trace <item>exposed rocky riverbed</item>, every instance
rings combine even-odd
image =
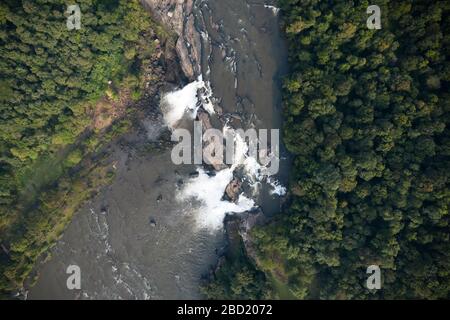
[[[224,245],[223,217],[226,212],[235,211],[245,215],[245,210],[259,207],[265,215],[276,214],[282,202],[280,189],[286,178],[285,161],[281,161],[280,173],[275,177],[261,179],[239,167],[213,167],[190,165],[175,165],[171,160],[171,148],[167,146],[171,127],[167,120],[169,113],[194,92],[196,111],[191,119],[176,122],[176,126],[190,127],[195,117],[205,125],[221,129],[226,125],[231,128],[280,129],[281,114],[280,80],[285,68],[285,47],[279,32],[277,10],[269,1],[219,0],[148,0],[143,2],[156,18],[177,35],[174,51],[166,50],[166,72],[174,74],[169,80],[178,82],[178,88],[166,86],[148,100],[148,107],[135,131],[124,138],[111,148],[111,158],[116,164],[116,178],[113,184],[80,210],[53,251],[52,257],[37,268],[37,284],[29,290],[29,299],[200,299],[199,281],[216,262]],[[81,270],[81,290],[68,290],[66,286],[66,270],[69,265],[79,265]],[[254,222],[252,218],[242,224],[243,235]],[[184,76],[177,76],[175,60],[177,60]],[[183,95],[175,95],[176,99],[167,99],[170,94],[182,91]]]

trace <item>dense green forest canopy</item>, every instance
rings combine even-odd
[[[94,168],[95,164],[74,176],[62,175],[76,165],[99,144],[100,135],[85,134],[92,130],[93,114],[93,105],[114,87],[125,87],[138,91],[142,84],[142,66],[155,50],[154,41],[146,35],[156,27],[138,0],[76,0],[81,10],[81,29],[69,31],[66,24],[69,14],[66,0],[2,0],[0,4],[0,237],[0,295],[20,287],[40,254],[54,242],[79,204],[100,184],[111,177],[102,167]],[[127,126],[120,125],[112,127],[113,133],[121,132]],[[104,139],[111,137],[112,133],[103,134]]]
[[[450,65],[448,61],[450,46],[450,3],[443,1],[349,1],[279,0],[284,28],[289,46],[290,73],[284,84],[284,143],[293,156],[293,164],[288,205],[271,223],[253,230],[252,236],[257,252],[252,261],[267,275],[253,280],[262,282],[260,286],[241,285],[238,294],[231,290],[248,269],[235,262],[225,263],[205,290],[206,297],[241,299],[244,292],[248,298],[273,294],[279,298],[378,299],[420,298],[425,299],[450,298],[449,181],[450,156],[449,121],[450,97],[449,91]],[[367,267],[377,265],[381,268],[382,284],[380,291],[366,288]],[[381,6],[382,29],[370,30],[366,25],[368,5]],[[273,290],[264,288],[268,280]]]
[[[449,174],[450,162],[449,116],[450,46],[450,2],[421,0],[389,1],[350,1],[280,0],[289,47],[290,74],[284,85],[285,144],[294,157],[290,188],[291,204],[273,223],[254,232],[259,251],[257,261],[261,268],[285,284],[297,298],[326,298],[341,299],[364,298],[449,298],[450,282]],[[368,290],[366,286],[368,265],[379,265],[382,273],[382,290]],[[374,4],[381,7],[381,30],[368,30],[366,8]]]
[[[141,33],[149,28],[150,21],[138,1],[112,0],[87,0],[77,1],[81,10],[81,29],[70,31],[66,28],[67,13],[67,5],[65,1],[57,0],[44,0],[26,1],[6,0],[0,4],[0,91],[0,221],[0,229],[9,219],[12,213],[10,209],[24,184],[26,169],[33,165],[40,156],[56,151],[72,143],[89,124],[92,118],[88,117],[86,102],[95,100],[104,94],[109,82],[119,79],[131,69],[140,70],[134,65],[138,60],[135,47],[139,44]]]

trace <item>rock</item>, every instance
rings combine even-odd
[[[108,207],[106,206],[102,206],[100,209],[100,214],[105,215],[106,215],[108,211]]]
[[[203,151],[207,150],[211,150],[211,152],[203,152],[203,158],[206,164],[211,165],[217,172],[227,167],[223,162],[223,160],[217,159],[210,154],[214,150],[219,150],[223,147],[222,142],[212,138],[207,141],[204,141],[203,146]],[[203,131],[213,128],[210,121],[209,114],[205,112],[200,109],[198,113],[198,118],[202,123]]]
[[[181,67],[186,77],[191,81],[201,74],[201,38],[199,33],[195,28],[195,18],[192,13],[193,9],[193,0],[142,0],[145,6],[151,11],[153,16],[156,20],[175,32],[178,37],[175,50],[179,58]]]
[[[241,182],[238,178],[234,178],[228,185],[225,190],[225,193],[229,199],[233,202],[236,202],[238,199],[241,188],[242,183]]]
[[[214,31],[215,30],[217,33],[220,29],[220,25],[219,24],[214,22],[212,18],[212,16],[210,16],[210,23]]]
[[[223,114],[223,110],[222,107],[221,107],[218,105],[214,105],[215,112],[220,116]]]
[[[240,226],[239,233],[243,241],[246,252],[248,256],[257,261],[257,256],[255,247],[250,234],[251,229],[258,225],[262,225],[266,223],[267,219],[262,210],[259,208],[255,210],[247,213],[246,212],[246,216],[241,220]]]
[[[243,120],[241,115],[240,115],[237,113],[229,113],[229,115],[230,117],[235,119],[241,121]]]
[[[180,61],[181,67],[184,73],[187,78],[192,79],[194,78],[194,71],[192,63],[191,63],[188,50],[185,44],[185,40],[181,37],[179,37],[176,44],[176,48]]]
[[[201,110],[199,110],[197,116],[199,121],[201,121],[203,130],[206,130],[212,128],[212,127],[208,113],[205,112]]]
[[[241,220],[241,224],[240,231],[242,237],[243,237],[244,241],[248,240],[248,233],[253,227],[257,225],[261,225],[265,223],[267,219],[263,212],[261,208],[258,208],[258,209],[248,212],[245,218]]]
[[[189,49],[190,47],[190,56],[192,64],[196,74],[200,74],[201,52],[201,38],[199,33],[195,27],[195,16],[191,13],[188,18],[185,25],[184,32],[184,37],[186,41],[190,44]]]
[[[216,176],[216,172],[211,170],[209,170],[205,173],[210,177],[212,177]]]
[[[199,176],[199,172],[197,171],[193,172],[192,171],[189,175],[190,178],[197,178]]]

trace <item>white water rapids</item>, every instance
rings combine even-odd
[[[161,115],[157,111],[152,99],[148,100],[149,114],[142,120],[146,131],[137,130],[111,146],[111,156],[116,172],[114,182],[81,208],[65,231],[63,237],[51,251],[52,258],[35,268],[38,275],[36,284],[30,289],[29,299],[204,299],[199,289],[200,278],[209,272],[211,265],[215,265],[224,247],[223,218],[226,212],[241,212],[259,205],[267,216],[276,215],[283,201],[276,195],[285,192],[284,187],[275,181],[274,176],[264,176],[264,171],[254,157],[249,157],[243,145],[235,164],[215,173],[201,166],[185,165],[178,166],[172,163],[170,150],[144,152],[148,146],[166,145],[165,126],[190,128],[200,106],[211,114],[220,109],[230,120],[224,129],[230,132],[241,127],[264,129],[279,128],[281,124],[281,78],[285,71],[286,52],[280,31],[276,8],[269,7],[275,0],[236,1],[232,0],[194,0],[195,29],[201,33],[202,49],[201,53],[203,77],[162,96]],[[221,200],[227,185],[235,176],[242,180],[244,192],[235,203]],[[65,268],[70,265],[77,265],[81,268],[82,290],[67,290],[66,283],[68,275]],[[288,160],[281,157],[280,171],[276,177],[284,181],[288,181]],[[211,123],[220,130],[223,126],[213,114]],[[207,99],[212,96],[210,86],[214,88],[214,96],[219,99],[216,108],[216,100]],[[198,171],[197,178],[190,175],[194,169]],[[34,282],[35,274],[29,280]]]
[[[198,96],[198,91],[202,90],[205,92],[203,96],[203,101],[210,101],[211,99],[209,84],[202,80],[201,76],[195,81],[190,83],[178,90],[165,94],[162,98],[161,105],[165,122],[169,128],[174,129],[179,121],[187,114],[193,119],[195,119],[198,109],[200,106]],[[213,106],[210,102],[202,104],[206,111],[211,114],[215,112]]]
[[[264,174],[263,167],[256,158],[249,156],[247,142],[232,128],[225,125],[222,132],[231,133],[234,137],[235,149],[233,165],[218,172],[214,175],[209,175],[201,166],[197,170],[199,176],[189,179],[177,196],[177,201],[183,201],[194,199],[201,203],[200,207],[194,209],[194,216],[197,228],[205,228],[212,231],[221,229],[223,225],[223,219],[227,213],[239,213],[251,210],[256,207],[256,203],[251,197],[258,193],[258,186],[264,182],[269,184],[273,189],[271,194],[281,196],[286,193],[286,189],[275,179]],[[180,89],[167,93],[162,97],[161,106],[166,124],[173,131],[181,119],[188,117],[193,120],[196,116],[198,110],[201,105],[209,114],[213,114],[214,110],[211,100],[212,95],[209,83],[204,81],[199,77],[197,81],[192,82]],[[252,187],[254,193],[250,196],[241,193],[236,203],[231,202],[223,199],[226,187],[232,181],[234,171],[241,167],[245,176],[244,178]]]

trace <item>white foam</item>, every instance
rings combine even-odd
[[[275,14],[273,15],[277,15],[280,9],[281,8],[274,7],[276,6],[268,5],[264,5],[265,8],[272,10],[272,12]]]
[[[197,80],[190,83],[178,90],[163,95],[160,103],[166,125],[173,130],[182,118],[187,114],[191,119],[195,118],[199,107],[202,105],[205,110],[210,114],[214,114],[214,108],[212,102],[212,93],[209,82],[202,81],[202,76],[199,76]],[[204,91],[199,98],[199,90]],[[200,97],[202,104],[198,102]]]
[[[269,192],[273,195],[283,196],[285,195],[287,191],[286,187],[282,185],[279,181],[275,179],[271,179],[269,176],[267,179],[267,183],[274,189]]]
[[[223,219],[227,213],[238,213],[247,211],[252,209],[255,204],[253,200],[248,198],[244,194],[239,195],[237,203],[230,202],[222,199],[225,189],[232,179],[234,168],[232,167],[217,172],[215,176],[209,176],[202,168],[198,168],[199,176],[190,180],[179,195],[179,199],[184,200],[188,200],[194,198],[201,202],[201,206],[195,211],[195,219],[198,227],[213,230],[220,229],[223,225]]]
[[[161,102],[161,106],[166,124],[171,128],[175,128],[179,121],[185,116],[186,112],[190,112],[191,117],[194,117],[197,109],[197,101],[198,103],[197,91],[200,87],[200,83],[197,81],[190,83],[181,89],[176,91],[171,92],[163,96]]]
[[[201,206],[195,211],[195,219],[198,227],[213,230],[220,229],[223,225],[223,219],[227,213],[238,213],[250,210],[255,207],[255,202],[243,194],[240,194],[237,203],[230,202],[226,200],[222,200],[226,188],[233,178],[233,172],[237,167],[242,165],[246,162],[247,158],[248,147],[242,138],[232,129],[225,125],[223,129],[224,133],[228,132],[234,135],[234,141],[236,147],[232,166],[217,172],[214,176],[210,176],[201,168],[197,169],[199,173],[198,177],[192,179],[186,184],[179,197],[182,201],[194,198],[201,202]]]
[[[201,204],[193,212],[197,227],[208,229],[212,231],[223,228],[223,219],[227,213],[241,213],[255,208],[255,201],[243,194],[240,194],[236,203],[222,199],[226,188],[233,178],[234,171],[238,168],[243,168],[244,178],[253,188],[253,195],[257,193],[257,188],[268,176],[266,168],[259,163],[256,158],[249,156],[249,148],[243,137],[238,134],[235,130],[225,125],[223,129],[225,135],[231,133],[234,138],[235,152],[232,166],[222,170],[211,176],[206,173],[204,169],[198,168],[198,176],[187,181],[183,188],[177,195],[177,201],[186,202],[195,199]],[[191,119],[195,118],[200,105],[210,114],[214,113],[214,107],[212,101],[212,91],[209,83],[202,80],[201,76],[195,81],[190,83],[181,89],[165,94],[160,102],[166,124],[169,128],[174,129],[182,118],[188,115]],[[274,194],[282,195],[286,188],[274,182],[268,181],[274,189]]]
[[[254,200],[241,193],[236,204],[222,199],[228,184],[232,181],[234,171],[238,168],[243,168],[244,178],[250,185],[253,189],[253,194],[257,194],[257,187],[264,181],[271,185],[273,189],[271,193],[281,196],[286,193],[286,188],[279,183],[277,179],[272,179],[266,173],[265,167],[258,162],[256,158],[248,156],[249,148],[243,137],[233,129],[225,125],[223,129],[224,135],[228,134],[232,134],[234,138],[235,150],[232,166],[218,172],[214,176],[210,176],[201,168],[197,169],[199,173],[198,177],[193,178],[188,181],[178,196],[178,200],[187,201],[193,198],[200,202],[200,207],[195,209],[194,216],[198,228],[205,228],[213,231],[222,228],[224,216],[228,213],[241,213],[252,209],[256,206]]]
[[[258,192],[258,188],[261,184],[264,181],[272,187],[271,194],[282,196],[286,194],[287,190],[278,180],[273,178],[267,168],[259,163],[255,157],[250,157],[248,153],[249,151],[248,145],[240,135],[235,133],[234,130],[226,126],[225,125],[224,132],[229,131],[234,132],[235,136],[236,151],[235,158],[234,166],[242,165],[247,179],[250,185],[253,189],[253,193],[255,194]],[[271,153],[270,156],[274,156]]]

